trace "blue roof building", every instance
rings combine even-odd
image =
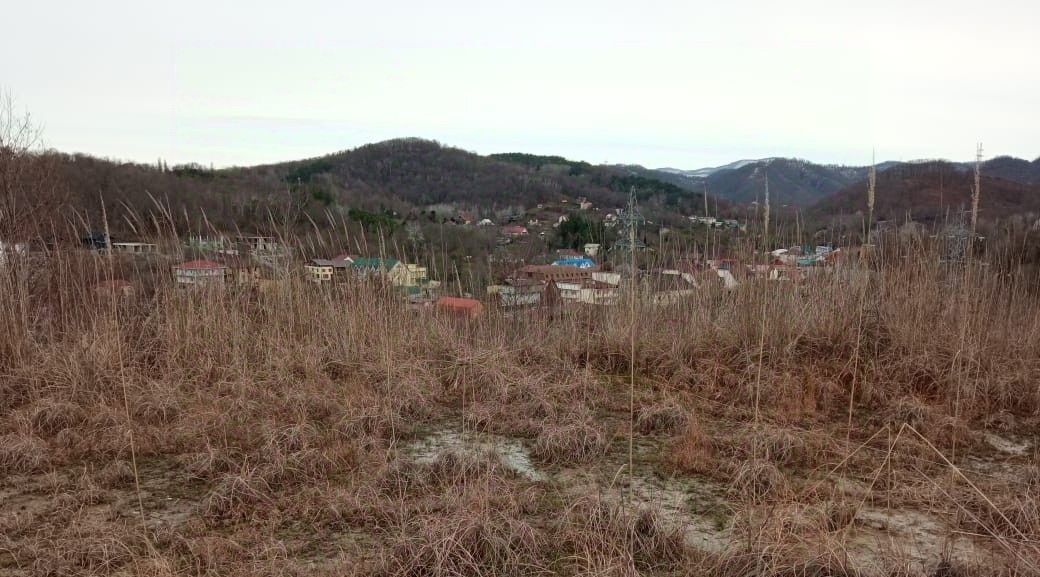
[[[555,266],[568,266],[583,269],[588,269],[596,267],[596,263],[592,260],[588,258],[578,257],[572,258],[564,258],[556,260],[552,264]]]

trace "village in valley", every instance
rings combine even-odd
[[[653,305],[675,304],[707,287],[732,289],[745,282],[758,280],[800,282],[810,275],[833,269],[851,251],[826,245],[738,251],[734,249],[748,227],[737,220],[698,215],[685,217],[688,238],[700,240],[680,249],[665,247],[668,237],[680,234],[676,227],[654,226],[655,243],[646,243],[650,221],[640,213],[634,194],[626,207],[602,211],[584,198],[562,199],[556,207],[540,204],[529,212],[531,217],[510,213],[502,224],[461,209],[443,218],[442,226],[459,230],[472,229],[495,238],[493,250],[486,257],[490,272],[484,283],[463,282],[459,269],[435,271],[417,258],[405,259],[385,248],[365,252],[345,250],[304,258],[295,242],[270,234],[193,235],[176,245],[111,238],[106,232],[92,232],[80,238],[83,249],[130,261],[151,261],[158,280],[184,290],[246,288],[261,291],[295,278],[317,287],[355,284],[383,289],[416,311],[431,311],[468,318],[480,317],[488,307],[505,312],[573,306],[611,307],[620,304],[624,290],[635,285],[637,293]],[[115,275],[96,284],[99,294],[133,295],[141,291],[144,283],[130,275]],[[582,218],[600,231],[595,243],[562,238],[561,230],[573,218]],[[464,265],[474,258],[466,255]],[[355,240],[355,248],[365,246]]]

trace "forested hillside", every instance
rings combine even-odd
[[[744,204],[763,200],[766,177],[768,176],[771,198],[774,204],[781,205],[808,206],[866,177],[867,167],[849,167],[817,164],[795,159],[778,158],[744,165],[739,168],[722,170],[710,174],[705,180],[710,193],[732,202]]]
[[[954,216],[970,209],[974,174],[959,166],[945,162],[900,164],[877,175],[875,219],[904,221],[908,216],[917,222],[928,223]],[[987,219],[1005,218],[1017,214],[1040,212],[1040,190],[1035,186],[988,175],[985,169],[981,178],[980,217]],[[810,217],[824,218],[861,213],[866,211],[867,183],[861,181],[819,202],[808,210]]]
[[[629,191],[634,189],[645,211],[673,216],[703,205],[703,196],[644,174],[553,157],[516,154],[483,156],[422,139],[397,139],[311,159],[267,165],[216,170],[198,165],[169,166],[122,163],[87,156],[47,153],[57,179],[63,184],[62,213],[75,229],[99,228],[103,213],[116,231],[135,232],[151,223],[150,213],[164,212],[194,229],[205,227],[248,230],[278,226],[308,226],[310,222],[349,217],[351,210],[404,216],[433,208],[487,214],[505,210],[520,211],[538,204],[585,197],[597,207],[611,209],[624,206]]]

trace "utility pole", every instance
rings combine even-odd
[[[765,252],[769,252],[769,236],[770,214],[770,199],[768,173],[765,177],[764,204],[764,210],[763,219],[764,223],[763,234],[763,247]]]
[[[972,193],[971,218],[971,233],[972,237],[971,241],[974,242],[974,238],[976,233],[981,187],[981,164],[983,152],[982,144],[978,142],[977,147],[976,161],[974,169],[974,185]]]
[[[708,251],[712,226],[708,224],[707,220],[704,221],[705,227],[705,235],[704,256],[702,260],[706,261],[708,256]],[[707,219],[709,210],[707,186],[705,182],[703,195],[704,203],[704,215]]]
[[[875,153],[872,152],[872,163],[868,178],[867,202],[868,210],[868,216],[863,244],[870,244],[870,234],[872,229],[873,217],[875,202],[876,174],[876,160]]]

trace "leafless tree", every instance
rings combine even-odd
[[[41,130],[28,113],[18,111],[13,98],[8,93],[0,93],[0,239],[8,242],[23,241],[37,238],[49,228],[50,218],[59,198],[53,163],[42,151]]]

